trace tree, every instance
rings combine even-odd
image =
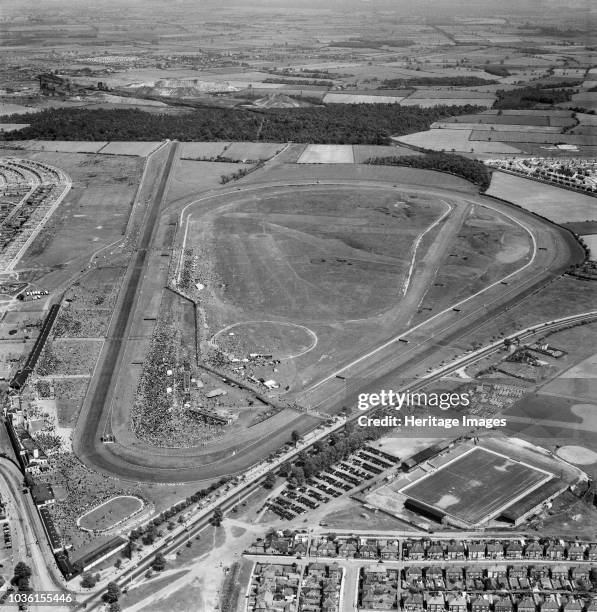
[[[28,565],[21,561],[16,564],[14,571],[14,578],[30,578],[32,574],[32,570]]]
[[[96,585],[96,581],[94,576],[89,573],[86,573],[82,575],[81,586],[88,589],[92,588]]]
[[[19,591],[28,591],[32,589],[30,589],[29,580],[32,574],[31,568],[28,565],[21,561],[22,562],[18,562],[14,569],[14,574],[10,584],[17,587]]]
[[[114,565],[116,569],[120,569],[122,565],[122,559],[120,558],[118,558],[115,563]]]
[[[275,475],[271,472],[269,472],[266,476],[263,484],[264,488],[268,489],[272,489],[275,485],[276,481],[276,479]]]
[[[294,444],[296,444],[300,439],[300,434],[295,430],[294,429],[291,433],[291,439]]]
[[[211,524],[215,527],[219,527],[220,526],[223,519],[223,514],[221,509],[220,508],[216,508],[213,515],[211,520]]]
[[[156,554],[156,555],[152,564],[152,569],[157,572],[161,571],[165,568],[166,562],[164,556],[160,553]]]
[[[110,604],[117,602],[119,598],[121,593],[120,588],[115,582],[109,582],[107,586],[107,590],[102,596],[103,601]]]
[[[118,602],[114,602],[110,604],[109,608],[109,612],[121,612],[121,607],[119,603]]]

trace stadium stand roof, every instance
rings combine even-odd
[[[82,564],[84,570],[91,567],[101,559],[111,554],[128,542],[128,539],[121,536],[117,536],[89,553],[73,561],[73,564],[78,563]]]
[[[434,521],[441,523],[445,516],[444,512],[417,500],[409,498],[404,502],[404,507],[409,510],[421,515]]]
[[[42,506],[39,511],[44,524],[45,529],[51,546],[54,551],[58,550],[62,548],[62,541],[59,533],[47,508]]]
[[[510,506],[502,512],[501,518],[513,523],[517,525],[529,515],[535,511],[538,507],[556,497],[566,489],[567,485],[561,481],[552,479],[539,487],[521,499]]]

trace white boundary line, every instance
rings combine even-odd
[[[536,258],[537,252],[537,245],[535,236],[530,228],[507,213],[497,210],[490,206],[483,204],[478,204],[502,214],[521,227],[530,235],[532,242],[532,257],[525,265],[504,277],[485,287],[474,294],[448,307],[442,311],[385,342],[380,346],[365,354],[319,381],[304,391],[309,392],[317,388],[330,380],[334,379],[338,375],[395,343],[401,339],[449,312],[455,308],[462,305],[489,290],[499,285],[504,281],[520,273],[533,264]]]
[[[313,330],[303,325],[287,321],[263,320],[257,320],[253,321],[241,321],[230,324],[213,334],[209,341],[217,346],[217,337],[231,329],[238,326],[245,325],[267,323],[291,327],[298,327],[304,329],[313,340],[313,343],[308,348],[297,354],[280,357],[280,360],[284,360],[293,359],[301,356],[314,349],[318,343],[318,336]]]
[[[414,332],[457,307],[462,305],[517,275],[533,264],[537,256],[537,244],[535,236],[531,228],[508,213],[487,204],[465,200],[493,211],[504,216],[525,230],[531,238],[532,244],[532,255],[529,261],[521,267],[470,296],[448,307],[442,311],[405,331],[393,337],[378,347],[332,373],[302,392],[308,393],[334,378],[338,375],[397,342],[402,338]],[[244,189],[236,188],[242,193],[267,189],[285,188],[322,185],[326,186],[343,185],[352,185],[352,182],[327,182],[323,183],[310,181],[293,185],[274,184],[251,186]],[[223,193],[209,194],[195,200],[184,206],[179,215],[179,225],[182,226],[185,213],[190,207],[202,202],[213,198],[231,196],[235,192],[229,190]],[[179,282],[188,234],[189,223],[193,213],[187,215],[182,245],[176,272],[177,282]],[[371,187],[392,189],[392,187],[375,182]]]
[[[414,244],[414,249],[408,274],[403,284],[403,296],[405,296],[409,288],[416,261],[417,250],[421,241],[425,235],[440,223],[453,211],[453,207],[448,202],[441,200],[442,203],[446,205],[449,208],[429,226],[422,232],[418,236]]]

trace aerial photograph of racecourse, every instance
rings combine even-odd
[[[252,2],[168,0],[0,0],[0,392],[3,416],[0,431],[0,605],[9,610],[168,612],[596,612],[597,594],[597,14],[590,2],[454,0],[259,0]],[[410,401],[381,402],[388,390]]]

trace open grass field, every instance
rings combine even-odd
[[[26,150],[31,151],[51,151],[67,153],[96,153],[109,143],[107,141],[101,142],[97,142],[91,141],[87,142],[83,141],[54,141],[30,140],[28,141],[14,141],[11,145],[22,147]]]
[[[474,141],[470,139],[472,130],[468,129],[433,129],[425,131],[394,138],[396,142],[438,151],[449,151],[484,153],[515,154],[520,152],[520,149],[505,143],[499,142]]]
[[[597,234],[590,234],[588,235],[583,235],[581,236],[585,243],[589,249],[591,254],[591,259],[597,259]]]
[[[481,523],[508,505],[519,496],[531,490],[552,476],[548,473],[510,459],[504,455],[500,455],[477,447],[424,478],[402,489],[402,493],[473,525]]]
[[[488,209],[474,207],[459,229],[458,235],[452,244],[449,253],[443,260],[438,268],[433,284],[426,293],[419,306],[422,311],[419,317],[427,317],[430,312],[422,309],[430,308],[436,311],[476,292],[519,267],[530,258],[532,247],[531,239],[525,230],[508,219]]]
[[[328,93],[323,97],[323,102],[327,104],[335,103],[346,104],[388,104],[401,102],[404,98],[404,96],[384,96],[356,94]]]
[[[148,155],[158,147],[162,143],[158,142],[142,142],[109,142],[101,151],[102,154],[118,155],[125,155],[146,157]]]
[[[223,154],[224,150],[232,143],[222,142],[185,142],[180,144],[180,155],[181,159],[211,159]]]
[[[171,201],[186,198],[193,198],[200,197],[200,192],[213,187],[220,185],[221,177],[229,175],[243,169],[249,169],[252,165],[229,162],[221,162],[197,161],[185,159],[181,159],[177,163],[172,175],[169,187],[169,197]]]
[[[136,496],[125,495],[114,497],[82,515],[79,519],[78,523],[81,528],[92,531],[104,531],[125,520],[143,507],[144,503],[140,498]]]
[[[350,164],[354,163],[353,149],[351,145],[317,145],[308,145],[300,156],[297,162],[299,164],[341,164],[346,163]]]
[[[447,105],[452,105],[463,106],[469,104],[478,106],[491,107],[495,101],[495,97],[475,98],[464,97],[463,91],[459,93],[461,97],[456,98],[446,97],[431,97],[426,95],[418,97],[411,96],[399,102],[400,106],[420,106],[423,108],[429,108],[434,106]]]
[[[130,214],[133,200],[143,168],[143,160],[135,157],[119,157],[66,153],[36,152],[19,152],[19,156],[51,164],[64,170],[72,178],[73,186],[67,195],[21,260],[20,267],[66,267],[78,257],[87,256],[122,237]]]
[[[383,189],[355,190],[340,187],[290,191],[270,195],[223,212],[215,219],[213,230],[216,237],[214,248],[217,274],[225,287],[222,297],[248,312],[279,316],[325,320],[369,316],[391,306],[397,295],[401,279],[407,270],[412,242],[419,232],[436,218],[441,208],[430,200],[418,202],[404,200],[401,194]]]
[[[222,155],[227,158],[237,161],[244,162],[251,161],[266,160],[272,157],[284,148],[285,144],[281,143],[262,143],[240,142],[234,142],[227,148]]]
[[[492,179],[490,187],[486,193],[509,201],[533,212],[564,225],[568,222],[597,220],[597,198],[520,177],[496,171],[492,175]]]
[[[410,148],[397,146],[353,145],[354,162],[358,164],[366,162],[369,158],[389,156],[402,156],[423,155],[423,154]]]
[[[354,355],[358,349],[357,338],[375,342],[395,332],[397,322],[412,305],[404,306],[404,285],[412,260],[414,244],[418,237],[449,208],[442,200],[428,194],[387,187],[369,187],[312,185],[301,188],[270,188],[266,191],[242,195],[215,210],[198,208],[191,218],[186,246],[198,256],[197,276],[203,280],[202,303],[206,314],[204,332],[206,340],[217,334],[216,342],[233,355],[259,352],[285,358],[267,376],[296,391],[310,378],[320,374],[322,367],[332,367],[334,360]],[[417,246],[417,257],[424,257],[430,243]],[[440,238],[435,248],[441,249],[450,236]],[[413,284],[426,283],[425,279],[419,281],[414,273]],[[366,166],[341,166],[348,168],[370,168]]]
[[[570,398],[576,398],[580,401],[593,401],[597,394],[597,355],[593,355],[562,373],[557,378],[550,382],[541,389],[543,393]]]
[[[530,125],[508,124],[491,123],[467,122],[446,121],[444,122],[436,122],[431,125],[431,129],[460,129],[478,131],[487,131],[504,132],[508,133],[513,132],[548,133],[554,133],[559,134],[562,128],[555,126],[540,126]]]
[[[256,321],[254,322],[238,323],[221,330],[215,335],[214,340],[219,347],[228,354],[240,359],[252,353],[267,354],[273,354],[274,359],[288,359],[305,353],[312,349],[317,343],[317,335],[306,327],[290,323],[270,321]]]
[[[469,138],[472,141],[483,141],[504,142],[516,146],[521,142],[520,146],[524,148],[524,143],[553,144],[563,144],[579,146],[590,146],[595,143],[595,139],[593,135],[573,134],[547,133],[543,132],[539,133],[531,133],[526,130],[520,131],[499,132],[484,130],[473,130]]]
[[[90,378],[58,378],[52,380],[56,402],[58,423],[60,427],[71,428],[75,427],[78,417],[89,383]]]
[[[597,110],[597,92],[581,92],[583,93],[574,94],[571,101],[574,105],[579,106],[588,110]]]

